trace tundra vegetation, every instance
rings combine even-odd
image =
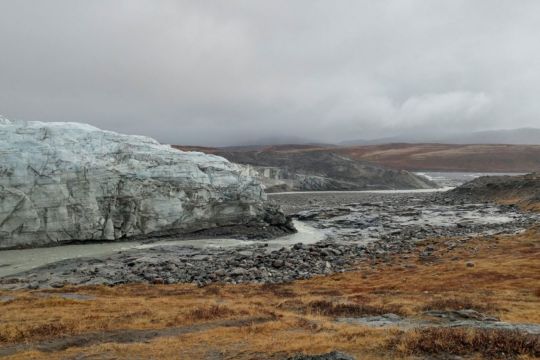
[[[510,358],[531,359],[540,356],[540,341],[538,335],[504,329],[427,327],[423,328],[374,327],[337,321],[344,317],[373,316],[390,313],[411,318],[422,318],[426,311],[471,309],[510,323],[540,323],[540,227],[534,227],[521,234],[476,237],[451,248],[446,247],[447,237],[424,240],[413,253],[406,256],[396,255],[384,262],[362,262],[352,271],[282,284],[240,284],[236,285],[214,284],[204,287],[184,284],[168,285],[131,284],[112,287],[100,286],[87,286],[35,291],[5,291],[0,293],[0,354],[9,359],[124,358],[166,358],[282,359],[302,353],[317,354],[339,350],[362,359],[411,359],[419,357],[457,355],[469,358]],[[428,261],[420,255],[427,246],[436,254]]]

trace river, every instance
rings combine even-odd
[[[131,249],[142,249],[160,246],[175,246],[179,245],[194,248],[216,248],[241,247],[261,243],[268,244],[268,249],[273,250],[299,243],[311,244],[323,240],[326,236],[323,232],[302,222],[294,221],[295,226],[298,232],[293,234],[269,240],[245,240],[230,238],[221,238],[186,240],[176,240],[166,239],[153,242],[143,241],[132,241],[106,242],[57,246],[40,248],[0,251],[0,277],[18,273],[37,267],[66,259],[86,257],[101,257]]]
[[[141,249],[159,246],[168,246],[179,245],[194,248],[217,248],[240,247],[265,242],[270,250],[291,246],[296,243],[315,243],[324,239],[327,235],[322,231],[303,222],[294,221],[298,232],[290,235],[270,240],[259,241],[228,238],[222,238],[187,240],[162,239],[154,242],[140,241],[105,242],[30,249],[0,251],[0,277],[14,274],[47,264],[66,259],[85,257],[101,257],[131,249]],[[486,174],[479,173],[421,172],[416,174],[425,176],[440,184],[441,188],[435,189],[405,190],[380,190],[333,192],[301,192],[275,193],[271,196],[290,194],[306,194],[313,193],[322,194],[327,193],[386,194],[425,193],[439,191],[445,191],[464,182]]]

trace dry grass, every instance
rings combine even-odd
[[[39,323],[24,327],[11,324],[7,324],[6,326],[2,326],[2,330],[0,333],[0,343],[12,343],[23,342],[29,339],[46,338],[70,335],[74,333],[75,323],[66,323],[61,321],[54,323]]]
[[[269,292],[278,297],[285,298],[294,297],[297,295],[291,288],[286,285],[278,284],[264,284],[260,287],[261,293],[262,294],[264,294]]]
[[[494,304],[490,302],[481,302],[477,300],[473,300],[467,297],[452,297],[448,298],[438,298],[431,301],[426,304],[421,309],[425,311],[432,310],[447,310],[449,311],[454,310],[471,309],[475,310],[479,312],[488,313],[492,313],[498,310]]]
[[[232,310],[225,306],[215,305],[210,305],[212,306],[199,307],[189,311],[187,318],[195,321],[199,321],[203,320],[204,321],[220,319],[231,316],[237,313],[233,310]],[[246,314],[246,312],[243,313]]]
[[[526,343],[519,342],[520,337],[499,333],[422,332],[410,331],[405,333],[334,322],[334,317],[376,315],[390,312],[413,316],[427,309],[449,309],[469,308],[491,313],[508,322],[540,323],[540,229],[533,229],[521,235],[472,239],[449,251],[444,243],[447,239],[434,240],[424,243],[434,246],[441,261],[430,263],[419,262],[417,254],[406,258],[396,257],[388,264],[362,264],[354,271],[280,285],[214,285],[204,288],[188,285],[127,285],[114,287],[92,286],[47,291],[48,295],[64,292],[75,292],[92,296],[93,300],[68,300],[58,296],[44,297],[35,291],[0,292],[0,295],[15,296],[14,300],[0,304],[0,346],[52,340],[65,336],[126,329],[165,329],[232,319],[267,318],[265,323],[247,323],[233,327],[213,327],[176,336],[158,337],[150,341],[126,344],[105,343],[50,352],[27,351],[14,354],[11,359],[114,358],[196,359],[212,357],[230,359],[264,359],[298,353],[319,353],[340,349],[363,359],[410,358],[421,352],[433,354],[465,342],[466,351],[477,351],[480,357],[489,358],[496,349],[514,346],[525,356],[535,356]],[[387,343],[394,338],[394,348],[389,350]],[[468,260],[474,260],[475,267],[466,267]],[[488,344],[483,349],[478,343]]]
[[[496,329],[474,329],[452,328],[427,328],[414,330],[397,336],[389,342],[390,348],[409,355],[418,354],[438,354],[469,355],[478,353],[488,358],[497,358],[506,359],[520,355],[526,355],[536,357],[540,356],[540,337],[516,331]]]
[[[391,313],[404,315],[401,307],[397,305],[391,305],[379,304],[375,305],[347,303],[335,303],[323,300],[310,302],[307,306],[307,310],[311,313],[327,316],[336,317],[356,317],[376,315],[381,315]]]

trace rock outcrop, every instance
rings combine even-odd
[[[329,191],[364,190],[422,189],[435,188],[439,186],[426,178],[407,171],[391,169],[357,160],[331,152],[330,150],[301,152],[265,151],[216,151],[215,153],[233,162],[245,165],[245,172],[259,180],[265,187],[267,192],[294,191]]]
[[[242,174],[240,168],[221,157],[195,152],[181,152],[147,137],[124,135],[77,123],[12,122],[0,117],[0,248],[42,246],[74,241],[108,240],[190,233],[208,229],[240,227],[257,230],[261,236],[293,231],[289,220],[277,209],[267,204],[265,195],[260,184],[250,177]]]
[[[466,183],[448,192],[444,196],[450,199],[465,202],[494,202],[511,205],[516,205],[528,210],[540,211],[540,174],[536,173],[512,176],[483,176]]]

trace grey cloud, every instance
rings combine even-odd
[[[534,0],[514,1],[466,0],[310,1],[244,1],[52,0],[46,2],[0,0],[0,113],[10,118],[49,121],[82,121],[107,129],[152,136],[164,142],[214,145],[251,142],[264,137],[295,136],[330,142],[358,138],[382,137],[414,132],[430,133],[530,126],[539,126],[540,103],[535,99],[540,90],[540,49],[537,45],[539,2]]]

